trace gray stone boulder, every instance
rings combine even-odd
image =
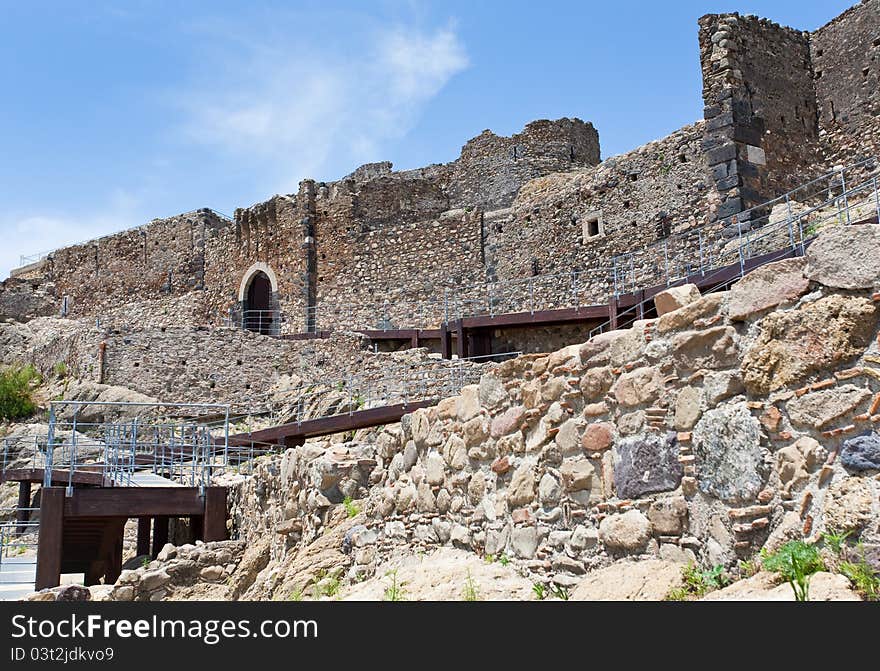
[[[850,226],[838,226],[822,234],[807,250],[804,274],[807,278],[827,286],[842,289],[869,289],[880,285],[880,226],[869,224]]]
[[[872,432],[848,439],[843,442],[840,456],[841,462],[845,467],[855,470],[863,470],[880,469],[880,436],[876,433]]]
[[[658,316],[661,316],[685,306],[700,299],[701,295],[697,286],[693,284],[686,284],[681,286],[673,287],[658,293],[654,298]]]
[[[684,471],[678,459],[678,447],[675,433],[671,432],[665,436],[649,435],[641,435],[623,439],[617,444],[617,458],[614,465],[614,481],[618,497],[623,498],[635,498],[646,494],[674,490],[679,486]]]
[[[652,535],[652,525],[648,518],[637,510],[631,510],[624,513],[610,515],[602,520],[599,527],[599,539],[609,550],[621,552],[640,552],[644,550]]]
[[[757,419],[753,417],[745,403],[737,403],[707,411],[693,429],[693,448],[697,461],[699,487],[704,492],[729,502],[752,501],[763,487],[767,472],[761,440],[761,427]]]
[[[809,282],[803,274],[806,261],[802,258],[784,260],[766,265],[752,271],[731,288],[728,306],[728,312],[731,320],[738,321],[744,320],[784,303],[795,301],[809,289]]]

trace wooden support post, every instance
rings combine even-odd
[[[197,540],[204,540],[204,515],[195,515],[189,517],[191,537],[190,542],[194,542]]]
[[[468,346],[467,335],[463,326],[462,320],[458,320],[455,325],[456,333],[456,344],[457,354],[459,358],[466,358],[468,355]]]
[[[151,518],[150,517],[138,517],[137,538],[137,543],[136,556],[150,555]]]
[[[204,542],[223,540],[227,539],[226,521],[227,517],[227,489],[223,487],[208,487],[205,491],[205,514],[203,520]]]
[[[169,517],[165,516],[155,516],[153,520],[152,558],[155,558],[168,541],[169,535]]]
[[[111,585],[115,583],[121,573],[122,566],[124,526],[111,525],[110,533],[115,534],[111,541],[110,552],[106,564],[106,571],[104,575],[104,583]]]
[[[442,358],[447,359],[451,359],[452,355],[452,348],[451,335],[447,323],[444,322],[440,327],[440,349]]]
[[[610,330],[616,330],[618,325],[618,302],[616,297],[612,297],[609,301],[609,308]]]
[[[30,519],[31,513],[29,509],[31,505],[31,482],[23,480],[19,483],[18,504],[16,514],[16,519],[18,523],[17,530],[18,535],[27,532],[27,523]]]
[[[62,552],[65,491],[64,487],[44,487],[41,492],[40,519],[35,586],[36,590],[58,586],[60,582]]]
[[[419,347],[419,333],[417,329],[411,337],[411,348],[415,349]]]

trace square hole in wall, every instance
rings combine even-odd
[[[601,211],[595,211],[586,214],[582,221],[582,232],[583,240],[585,241],[590,238],[604,235],[604,223],[602,213]]]

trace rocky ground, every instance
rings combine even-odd
[[[827,570],[813,576],[810,599],[856,599],[866,596],[842,574],[828,538],[845,536],[846,551],[858,550],[868,570],[880,570],[880,303],[880,227],[867,225],[834,229],[820,236],[803,258],[781,261],[753,272],[729,290],[701,297],[694,287],[676,287],[656,299],[660,316],[550,354],[522,356],[483,373],[478,383],[383,430],[341,441],[313,440],[302,447],[260,458],[251,473],[230,477],[230,532],[235,541],[167,549],[151,565],[124,573],[115,586],[97,591],[95,597],[116,599],[472,599],[664,599],[787,599],[794,595],[777,574],[760,571],[760,552],[771,553],[795,539],[820,547]],[[709,589],[687,592],[687,568],[720,571],[725,579]]]

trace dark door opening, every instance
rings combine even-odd
[[[256,272],[252,278],[248,287],[247,291],[243,325],[247,330],[267,335],[273,333],[275,322],[275,312],[272,305],[272,293],[271,282],[268,276],[262,272]]]

